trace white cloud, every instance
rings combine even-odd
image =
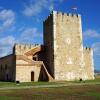
[[[20,35],[19,38],[16,40],[17,43],[26,43],[26,44],[29,44],[29,43],[41,43],[39,42],[40,40],[42,40],[43,37],[43,34],[41,32],[39,32],[37,28],[34,28],[34,27],[28,27],[27,29],[26,27],[22,27],[22,28],[20,28],[19,30],[21,34]],[[39,41],[38,40],[39,40]],[[42,41],[41,41],[42,42]]]
[[[22,31],[21,38],[26,39],[39,37],[42,37],[42,34],[38,32],[37,28],[26,28],[26,29]]]
[[[5,20],[10,18],[13,19],[15,15],[13,11],[12,10],[8,10],[4,9],[5,10],[1,10],[0,13],[0,19],[1,19]]]
[[[100,38],[100,33],[98,31],[90,29],[89,29],[85,31],[83,35],[84,35],[85,38]]]
[[[16,37],[14,37],[10,35],[11,36],[5,36],[7,37],[0,38],[0,57],[5,56],[12,53],[12,50],[15,43],[33,43],[34,40],[38,38],[41,38],[42,36],[42,34],[38,32],[37,28],[25,28],[21,27],[23,28],[19,31],[21,32],[21,36],[17,39],[14,38]]]
[[[6,36],[8,37],[1,38],[0,41],[0,46],[6,46],[7,45],[8,46],[14,44],[15,38],[12,36]]]
[[[95,56],[96,55],[99,55],[100,57],[100,42],[96,42],[98,43],[94,43],[92,46],[92,47],[94,51]]]
[[[25,38],[26,39],[30,37],[35,37],[33,36],[37,33],[37,29],[35,28],[27,28],[24,30],[23,31],[21,35],[21,37]]]
[[[51,11],[52,10],[53,10],[55,4],[63,2],[63,0],[33,0],[35,1],[31,0],[31,2],[30,3],[25,5],[23,12],[24,15],[29,16],[34,16],[40,13],[46,9]]]
[[[25,8],[23,12],[26,16],[33,16],[39,14],[42,10],[46,8],[47,6],[48,1],[46,0],[37,0],[39,1],[32,2],[31,1],[29,5],[25,5]]]
[[[0,23],[2,23],[0,26],[0,33],[1,33],[7,30],[8,28],[9,30],[9,26],[10,27],[14,24],[15,20],[15,14],[12,10],[8,10],[4,9],[0,11]]]
[[[8,36],[6,37],[0,38],[0,56],[4,56],[12,52],[12,48],[15,42],[15,38],[12,36]]]

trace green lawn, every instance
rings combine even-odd
[[[22,98],[21,97],[17,97],[5,96],[0,96],[0,100],[22,100]]]
[[[63,84],[76,83],[80,84],[81,83],[99,83],[100,82],[100,78],[96,78],[95,80],[90,80],[79,82],[81,81],[71,81],[57,82],[26,82],[20,83],[20,85],[15,84],[17,83],[11,82],[0,82],[0,87],[13,87],[26,86],[30,86],[43,85],[50,85],[59,84]]]
[[[100,85],[84,85],[86,86],[82,85],[84,86],[71,86],[65,87],[49,88],[40,88],[24,89],[8,90],[0,90],[0,100],[100,100]]]
[[[61,84],[61,82],[25,82],[18,84],[17,84],[13,82],[0,82],[0,88],[3,87],[18,87],[27,86],[31,86],[44,85],[48,85]],[[68,82],[63,82],[66,83]]]
[[[53,88],[55,87],[51,88],[38,88],[24,89],[18,88],[20,89],[7,89],[7,88],[4,90],[0,90],[0,100],[100,100],[100,84],[98,85],[95,83],[100,83],[100,78],[98,78],[94,80],[90,80],[83,82],[85,81],[79,82],[81,81],[67,82],[68,81],[60,82],[28,82],[20,83],[20,85],[16,85],[16,83],[10,82],[0,82],[0,88],[7,87],[16,87],[31,86],[48,85],[66,84],[73,84],[73,86],[59,87]],[[84,83],[94,83],[93,85],[91,84],[87,85],[87,84]],[[80,84],[75,86],[74,85],[74,84]],[[85,84],[86,85],[79,85],[81,84]]]

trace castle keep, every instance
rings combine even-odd
[[[83,46],[82,31],[81,16],[78,14],[68,14],[55,11],[53,11],[43,23],[43,45],[31,45],[19,44],[15,44],[14,49],[13,47],[13,52],[12,54],[5,57],[0,58],[0,80],[5,81],[18,81],[22,82],[37,81],[65,81],[63,80],[72,81],[81,79],[85,80],[89,80],[94,79],[94,75],[93,56],[93,52],[91,48],[84,48]]]

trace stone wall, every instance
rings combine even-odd
[[[89,80],[94,79],[94,67],[93,56],[93,52],[92,48],[84,48],[84,52],[85,66],[85,71],[87,75],[87,77]]]
[[[25,82],[27,82],[36,81],[34,82],[39,81],[39,77],[41,66],[38,66],[38,67],[33,64],[34,65],[30,64],[24,64],[26,63],[22,64],[22,61],[21,64],[17,64],[16,65],[16,81]],[[32,71],[34,74],[33,78],[35,79],[31,80],[31,75]],[[18,61],[16,62],[18,63]]]
[[[15,64],[15,60],[16,62],[15,57],[12,53],[11,55],[10,55],[0,58],[0,80],[3,81],[15,81],[15,76],[16,72],[14,71],[16,71],[15,67],[16,69]]]
[[[45,56],[43,60],[45,64],[45,65],[52,77],[54,77],[54,45],[53,32],[54,31],[53,26],[54,22],[53,24],[53,16],[54,15],[50,14],[47,19],[43,22],[43,34],[44,32],[43,37],[45,49],[44,57]]]
[[[43,48],[43,46],[37,45],[30,45],[19,44],[15,45],[13,51],[16,56],[16,81],[24,82],[39,81],[40,73],[42,65],[42,62],[40,61],[39,60],[37,52],[42,52]],[[32,58],[35,57],[36,59],[36,61]],[[34,73],[33,78],[32,75],[31,77],[32,73]]]
[[[68,14],[60,12],[54,11],[53,11],[44,22],[44,44],[46,47],[46,51],[45,55],[46,57],[45,61],[47,64],[51,73],[54,77],[55,80],[76,80],[81,78],[83,79],[87,79],[87,74],[85,72],[85,66],[83,50],[83,44],[82,33],[81,16],[78,14]]]
[[[78,15],[72,14],[68,14],[64,13],[64,14],[60,12],[54,12],[54,31],[55,29],[54,34],[54,55],[55,71],[55,79],[58,80],[75,80],[80,78],[80,68],[81,70],[83,66],[84,67],[83,65],[82,67],[83,59],[83,49],[82,36],[81,21],[81,17],[78,13]]]
[[[16,55],[22,55],[26,52],[32,49],[37,47],[39,45],[27,44],[15,44],[14,48],[13,49],[13,53]]]

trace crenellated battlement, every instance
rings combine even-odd
[[[60,16],[65,17],[63,16],[72,17],[77,17],[78,18],[82,15],[78,14],[68,13],[59,12],[55,11],[52,12],[54,13],[58,16]]]
[[[28,50],[32,49],[37,46],[40,46],[38,44],[32,45],[34,44],[15,44],[13,51],[15,54],[21,54],[21,55],[28,51]]]
[[[79,14],[67,13],[60,12],[56,11],[52,11],[49,16],[48,16],[44,22],[46,22],[46,21],[51,19],[52,17],[53,19],[53,15],[57,16],[58,17],[62,17],[62,19],[65,18],[74,18],[72,19],[76,18],[80,19],[81,17],[81,15]]]
[[[36,45],[30,44],[15,44],[15,48],[18,49],[25,49],[23,50],[27,49],[30,49],[34,47]]]
[[[91,52],[92,50],[93,49],[89,47],[85,47],[84,50],[84,52]]]

